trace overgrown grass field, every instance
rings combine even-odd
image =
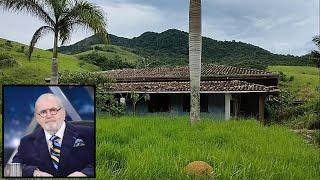
[[[268,69],[269,71],[282,72],[286,75],[288,79],[292,78],[286,82],[284,82],[281,85],[285,86],[291,90],[291,92],[295,93],[298,97],[302,99],[309,98],[313,98],[317,97],[316,92],[317,94],[317,88],[320,88],[319,70],[315,67],[303,66],[269,66]]]
[[[215,175],[215,179],[317,179],[320,175],[320,152],[318,148],[304,141],[303,138],[295,134],[285,127],[279,126],[264,127],[258,122],[254,120],[228,121],[218,121],[204,118],[202,122],[191,127],[189,125],[187,116],[164,116],[160,115],[148,116],[137,116],[113,117],[100,115],[97,119],[97,179],[187,179],[191,178],[184,174],[183,169],[187,164],[193,161],[200,160],[207,162],[214,167]]]

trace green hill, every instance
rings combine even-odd
[[[141,57],[122,48],[118,46],[112,45],[97,44],[95,45],[91,45],[89,50],[75,54],[74,55],[81,60],[94,64],[98,66],[103,70],[117,69],[126,68],[130,68],[137,67],[139,63],[143,61],[144,58]]]
[[[320,87],[320,78],[319,71],[316,67],[298,66],[269,66],[268,69],[269,71],[278,72],[284,75],[284,76],[280,82],[280,87],[284,90],[288,90],[293,93],[295,94],[298,99],[305,100],[318,97],[317,96],[317,91]]]
[[[39,49],[35,49],[32,57],[30,62],[27,59],[26,53],[28,50],[28,46],[15,42],[0,38],[0,84],[45,84],[44,78],[50,77],[51,69],[51,62],[52,52],[44,50]],[[97,71],[101,69],[94,65],[79,60],[73,56],[67,55],[59,54],[58,58],[59,72],[66,70],[75,71]]]
[[[126,38],[118,37],[114,35],[109,35],[111,43],[144,58],[144,62],[140,62],[144,65],[156,66],[165,65],[169,66],[176,65],[188,65],[188,33],[174,29],[170,29],[161,33],[149,32],[144,33],[138,37],[130,39]],[[204,63],[211,63],[255,68],[264,69],[268,66],[273,65],[311,65],[311,62],[307,56],[301,56],[301,57],[289,55],[282,55],[274,54],[257,46],[242,42],[230,41],[218,41],[207,37],[203,37],[203,51],[202,58]],[[92,45],[104,43],[98,35],[94,35],[90,37],[69,46],[63,46],[59,48],[60,52],[68,54],[75,54],[86,51],[91,49]]]

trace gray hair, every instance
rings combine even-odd
[[[59,106],[62,107],[63,107],[63,105],[61,99],[57,96],[51,93],[44,93],[46,94],[41,94],[43,95],[39,96],[35,103],[35,109],[36,107],[36,106],[40,100],[44,99],[48,99],[52,98],[56,99]]]

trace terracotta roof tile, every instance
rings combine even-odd
[[[105,74],[114,78],[118,80],[126,80],[130,81],[137,80],[143,81],[145,79],[161,79],[180,78],[184,79],[189,78],[189,66],[181,66],[179,67],[163,67],[155,68],[135,69],[131,69],[111,70],[103,72]],[[278,76],[278,74],[267,72],[262,70],[234,67],[231,66],[217,65],[210,64],[206,65],[202,64],[202,70],[201,77],[210,77],[233,76]]]
[[[173,81],[171,82],[143,82],[121,83],[116,83],[111,85],[110,90],[112,92],[129,92],[133,91],[142,92],[150,92],[148,93],[157,92],[190,92],[189,86],[189,82],[179,82]],[[244,91],[247,92],[277,92],[280,90],[274,86],[267,86],[250,83],[244,81],[234,80],[232,81],[201,81],[201,91],[210,91],[215,92],[219,91],[238,92]]]

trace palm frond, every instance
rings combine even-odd
[[[316,45],[320,50],[320,35],[316,36],[315,36],[312,41],[313,41]]]
[[[314,63],[316,64],[319,69],[320,67],[320,52],[315,50],[313,50],[312,52],[311,50],[311,55]]]
[[[46,11],[46,7],[44,6],[45,2],[44,4],[45,1],[35,0],[0,0],[0,6],[7,10],[10,10],[18,12],[24,12],[30,14],[39,18],[49,25],[50,26],[54,26],[55,24],[55,22],[54,21]]]
[[[63,45],[70,40],[72,31],[73,31],[73,26],[70,24],[65,24],[63,27],[62,25],[60,29],[59,27],[59,40],[61,41],[61,45]]]
[[[67,29],[72,31],[74,25],[75,26],[83,27],[90,30],[91,30],[95,33],[98,33],[102,35],[106,41],[107,39],[106,22],[104,18],[103,10],[101,9],[97,6],[91,3],[84,1],[78,1],[76,0],[72,7],[59,22],[59,26],[63,27],[65,28],[62,29]],[[64,27],[68,23],[68,28]]]
[[[28,60],[32,59],[31,58],[32,53],[35,46],[35,45],[42,36],[49,32],[54,32],[54,29],[52,27],[48,26],[43,26],[39,28],[34,34],[30,43],[29,47]]]
[[[69,3],[73,1],[67,0],[47,0],[47,4],[49,4],[46,6],[49,6],[51,11],[52,11],[51,13],[55,18],[55,19],[57,23],[66,11],[67,7],[68,9],[68,4],[71,4]]]
[[[315,50],[314,49],[311,53],[311,54],[313,58],[317,58],[320,59],[320,52],[319,52]]]

